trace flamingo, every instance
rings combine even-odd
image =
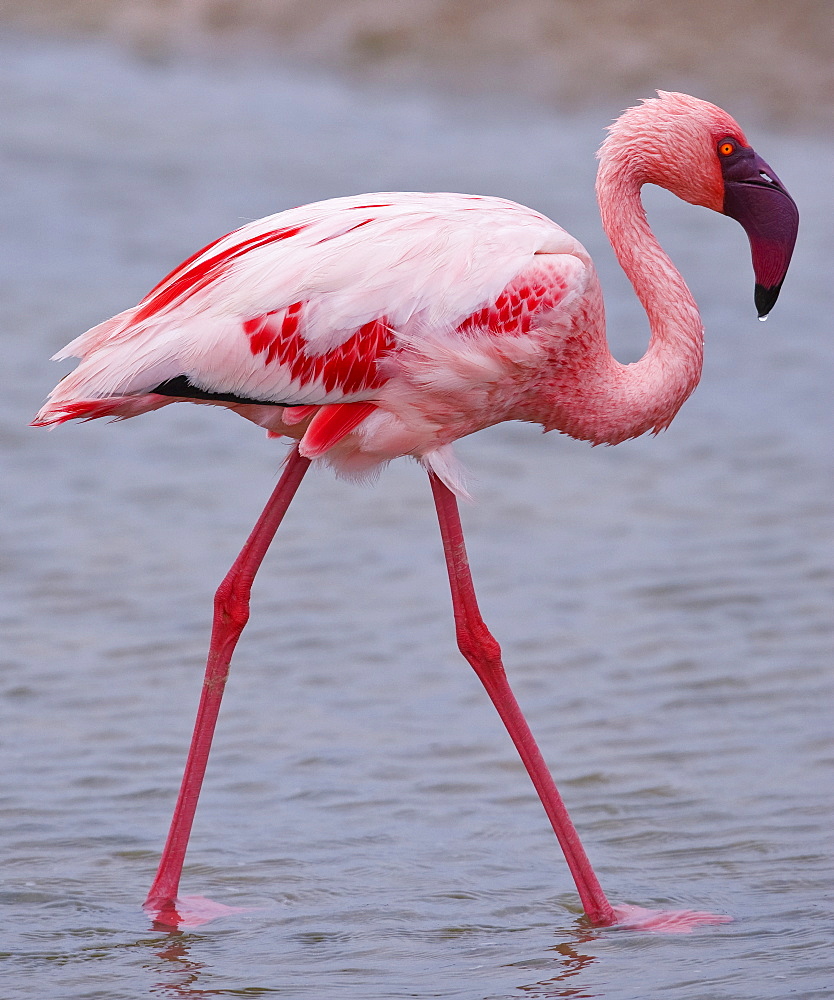
[[[504,420],[525,420],[594,444],[614,444],[667,427],[700,379],[704,331],[695,300],[648,225],[640,196],[642,184],[655,183],[689,202],[735,218],[747,231],[752,253],[757,313],[764,319],[777,299],[796,240],[799,211],[777,176],[752,149],[738,123],[722,109],[687,95],[661,91],[618,117],[601,146],[596,190],[604,229],[650,320],[650,345],[641,360],[624,366],[613,358],[607,346],[602,295],[593,263],[583,246],[551,220],[531,209],[500,198],[444,193],[382,193],[333,199],[277,213],[219,238],[179,265],[135,306],[82,334],[54,357],[82,359],[76,369],[60,381],[32,423],[39,426],[106,417],[125,419],[181,400],[221,406],[294,443],[272,495],[215,597],[213,625],[203,690],[178,800],[155,880],[143,906],[161,926],[192,926],[230,909],[199,897],[179,897],[182,867],[232,654],[248,617],[252,580],[310,464],[319,459],[347,478],[364,479],[395,457],[412,456],[428,471],[448,570],[458,645],[492,700],[530,775],[563,851],[588,921],[678,931],[731,918],[698,911],[658,911],[608,902],[507,680],[498,645],[480,615],[467,560],[456,498],[467,494],[452,442]]]

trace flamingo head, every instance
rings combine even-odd
[[[754,301],[760,318],[766,317],[775,303],[786,275],[797,236],[799,219],[797,206],[773,170],[750,146],[741,128],[729,114],[712,104],[683,94],[658,91],[658,96],[626,111],[610,128],[610,134],[600,150],[600,180],[612,165],[638,183],[654,183],[668,189],[683,200],[715,210],[737,220],[745,229],[750,243],[755,279]]]
[[[737,220],[746,230],[750,243],[756,282],[754,298],[759,318],[763,320],[774,306],[786,275],[797,236],[799,221],[797,206],[773,170],[749,145],[743,145],[730,134],[718,140],[717,147],[724,186],[723,213]]]

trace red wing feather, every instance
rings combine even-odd
[[[299,331],[304,303],[296,302],[285,309],[244,320],[242,328],[249,340],[249,346],[253,355],[263,355],[264,365],[276,364],[287,367],[292,378],[304,385],[319,380],[328,393],[339,390],[346,396],[371,389],[379,388],[385,381],[379,370],[378,363],[381,357],[390,352],[395,344],[394,334],[384,317],[370,321],[358,329],[340,345],[324,353],[312,353]]]
[[[355,428],[376,409],[376,404],[369,402],[334,404],[322,406],[314,416],[303,437],[300,447],[301,453],[308,458],[314,458],[320,456]]]
[[[176,268],[144,298],[130,323],[139,324],[173,303],[183,301],[219,277],[233,261],[249,251],[294,236],[306,227],[302,225],[273,230],[245,240],[201,261],[201,257],[224,239],[214,241]]]
[[[567,281],[538,282],[534,284],[523,276],[509,284],[492,304],[484,307],[471,314],[458,325],[457,332],[466,333],[471,331],[486,332],[502,335],[516,335],[529,333],[534,324],[536,314],[552,310],[567,293]]]

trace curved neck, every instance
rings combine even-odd
[[[620,263],[648,315],[651,335],[647,353],[634,364],[622,365],[611,355],[605,336],[604,307],[596,274],[592,272],[581,313],[573,321],[584,330],[561,345],[559,359],[547,378],[546,411],[534,417],[545,426],[594,443],[615,444],[651,431],[656,433],[667,427],[700,380],[703,357],[703,329],[697,306],[684,281],[650,230],[639,192],[646,179],[628,155],[608,155],[604,146],[596,187],[603,225]]]
[[[629,279],[648,316],[651,333],[648,349],[640,361],[623,366],[611,358],[612,367],[609,371],[614,397],[608,399],[609,406],[617,411],[619,417],[602,440],[612,443],[651,431],[657,432],[667,426],[699,382],[703,360],[703,327],[696,303],[682,277],[660,245],[649,226],[639,192],[645,179],[637,169],[627,169],[621,157],[604,157],[601,161],[597,181],[597,194],[603,226],[619,262]]]

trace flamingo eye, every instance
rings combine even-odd
[[[736,143],[730,139],[723,139],[718,145],[718,151],[721,156],[726,157],[732,155],[736,150]]]

